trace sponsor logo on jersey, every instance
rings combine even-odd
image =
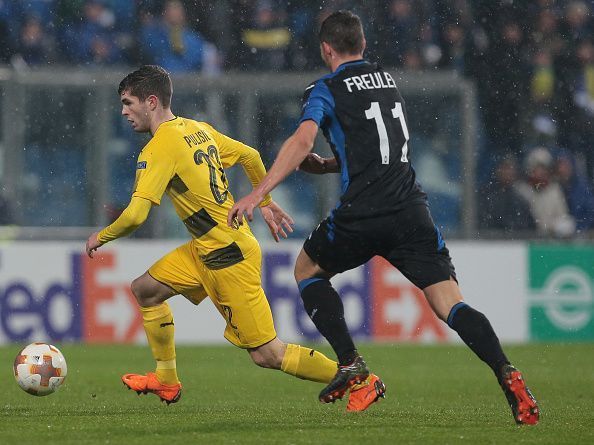
[[[140,161],[142,162],[138,162],[136,167],[137,171],[139,169],[146,169],[147,165],[147,161]]]

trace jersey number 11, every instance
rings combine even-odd
[[[389,164],[390,158],[390,153],[389,140],[385,124],[382,115],[379,102],[372,102],[369,109],[365,110],[366,119],[374,119],[376,124],[379,138],[382,164]],[[394,119],[398,119],[400,123],[405,140],[401,149],[402,153],[401,158],[401,162],[408,162],[407,156],[408,150],[407,143],[409,139],[409,134],[403,112],[402,105],[401,103],[396,102],[395,107],[391,109],[392,115]]]

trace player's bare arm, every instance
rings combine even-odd
[[[105,243],[130,234],[145,222],[148,216],[152,206],[152,201],[138,197],[132,197],[130,203],[118,218],[113,223],[102,230],[91,234],[87,240],[86,245],[86,253],[92,259],[95,251]]]
[[[229,212],[227,222],[229,226],[233,226],[233,221],[236,217],[239,224],[243,223],[244,213],[249,221],[253,221],[253,214],[254,210],[270,192],[301,164],[313,147],[318,128],[317,124],[312,121],[308,120],[301,123],[293,135],[288,138],[283,144],[271,168],[257,187],[249,194],[235,203]]]

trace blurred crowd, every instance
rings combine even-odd
[[[0,0],[0,62],[19,68],[73,64],[86,67],[133,66],[142,63],[158,63],[174,73],[188,71],[211,74],[223,71],[263,71],[312,70],[322,68],[317,37],[318,24],[332,11],[347,7],[362,16],[368,43],[367,58],[380,61],[383,66],[413,71],[453,70],[475,82],[478,97],[481,147],[478,161],[481,192],[480,221],[482,228],[508,231],[535,230],[544,235],[569,236],[594,228],[594,203],[591,190],[594,176],[594,71],[594,0],[365,0],[290,1],[283,0]]]

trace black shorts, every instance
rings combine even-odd
[[[452,277],[456,279],[455,270],[447,248],[438,229],[433,222],[427,205],[413,205],[388,216],[369,218],[346,219],[336,215],[332,215],[321,222],[304,243],[303,248],[310,258],[326,271],[332,273],[339,273],[358,267],[377,255],[386,259],[414,284],[421,289],[436,283],[448,280]]]

